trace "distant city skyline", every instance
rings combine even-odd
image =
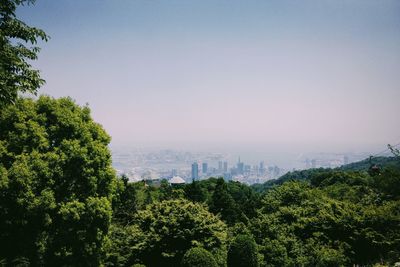
[[[40,69],[47,83],[39,92],[57,97],[70,96],[80,104],[89,103],[93,116],[112,137],[112,145],[136,145],[173,147],[188,146],[209,148],[219,144],[227,146],[258,146],[268,149],[271,145],[284,146],[297,152],[322,151],[377,151],[389,143],[400,141],[399,113],[400,85],[400,1],[393,0],[383,1],[263,1],[259,0],[243,1],[143,1],[98,1],[38,0],[34,6],[24,7],[18,10],[19,15],[30,24],[44,29],[52,37],[48,43],[40,44],[42,51],[34,65]]]
[[[197,151],[165,149],[160,150],[154,149],[149,150],[143,149],[130,149],[125,147],[119,149],[113,150],[113,165],[119,175],[125,174],[131,181],[171,179],[176,176],[180,176],[187,182],[194,180],[202,180],[211,177],[222,177],[226,180],[239,181],[246,184],[261,183],[271,179],[275,179],[290,171],[314,168],[336,168],[345,164],[368,159],[371,154],[367,153],[314,153],[300,154],[294,157],[282,157],[282,154],[277,155],[275,154],[265,155],[251,153],[242,157],[242,153],[238,156],[214,151],[203,152]],[[392,155],[388,148],[375,156],[388,156]]]

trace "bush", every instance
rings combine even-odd
[[[194,247],[196,248],[192,248],[186,252],[182,260],[181,266],[184,267],[217,267],[217,264],[212,254],[208,251],[204,249],[199,247]]]
[[[148,266],[179,266],[183,256],[187,250],[195,246],[200,246],[212,252],[215,256],[215,260],[219,263],[225,260],[227,232],[226,225],[216,216],[209,212],[203,205],[180,199],[178,200],[167,200],[150,204],[145,209],[138,212],[133,221],[134,226],[141,232],[135,235],[137,241],[132,244],[132,254],[138,261],[142,262]]]
[[[227,258],[228,267],[255,267],[259,266],[258,262],[257,253],[257,249],[256,244],[253,238],[247,235],[238,235],[234,240],[230,246],[228,252],[228,260]]]

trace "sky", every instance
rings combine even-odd
[[[46,43],[40,43],[42,50],[34,66],[40,69],[46,82],[40,93],[57,97],[70,96],[80,105],[89,104],[94,119],[100,123],[112,137],[112,145],[148,145],[172,147],[184,144],[205,147],[238,144],[245,146],[270,145],[313,151],[384,149],[387,143],[400,143],[400,0],[318,0],[313,1],[257,0],[240,1],[234,0],[86,0],[37,0],[36,5],[19,8],[18,15],[27,23],[44,29],[52,38]]]

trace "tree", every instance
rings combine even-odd
[[[395,157],[400,158],[400,150],[396,148],[395,147],[395,146],[388,144],[388,147],[389,149]]]
[[[193,180],[191,184],[186,185],[184,189],[186,198],[194,202],[203,202],[206,200],[206,196],[204,191],[199,181]]]
[[[18,6],[26,4],[33,4],[36,0],[2,0],[0,4],[0,107],[6,104],[13,103],[16,101],[19,92],[24,93],[36,93],[37,89],[45,82],[41,79],[39,71],[32,68],[29,61],[36,60],[40,49],[37,47],[28,47],[28,45],[36,45],[39,40],[47,41],[48,37],[43,30],[33,27],[27,25],[16,17],[16,10]]]
[[[184,254],[181,265],[183,267],[216,267],[218,266],[212,254],[203,248],[199,247],[195,247],[190,249]]]
[[[227,185],[223,179],[224,178],[219,178],[218,180],[213,194],[211,200],[209,207],[211,212],[215,214],[220,214],[222,219],[228,224],[232,225],[240,220],[241,216],[240,212],[237,207],[235,202],[231,196],[228,191]]]
[[[257,193],[250,187],[246,185],[239,182],[230,181],[227,183],[228,189],[229,194],[231,195],[235,202],[240,212],[244,214],[249,218],[254,218],[257,214],[256,210],[260,207],[260,199]]]
[[[160,200],[168,200],[173,198],[173,192],[172,187],[168,182],[166,179],[162,179],[161,181],[159,190],[160,194]]]
[[[111,165],[111,155],[107,146],[110,138],[99,124],[93,121],[88,107],[79,107],[69,98],[54,99],[43,95],[36,101],[29,99],[17,99],[14,105],[8,105],[0,110],[0,259],[4,258],[9,262],[18,257],[26,257],[32,265],[48,265],[52,266],[67,265],[84,265],[91,266],[98,265],[102,256],[102,246],[109,227],[112,213],[111,202],[115,185],[115,173]]]
[[[257,248],[256,244],[254,240],[251,236],[245,235],[239,235],[234,239],[229,248],[228,253],[227,263],[228,267],[259,267],[258,261]]]
[[[123,224],[127,224],[133,217],[137,210],[137,195],[135,186],[133,183],[129,183],[129,179],[126,175],[122,175],[122,176],[118,181],[119,183],[115,194],[116,196],[113,202],[113,220]]]
[[[313,188],[310,184],[303,182],[288,182],[269,191],[263,199],[263,207],[259,210],[260,215],[252,221],[252,232],[260,246],[260,251],[267,266],[329,266],[370,265],[380,261],[392,264],[399,256],[400,246],[399,237],[400,217],[399,200],[382,200],[383,195],[370,188],[366,190],[362,176],[356,179],[350,176],[345,179],[337,173],[327,173],[325,179],[318,179],[318,188]],[[337,193],[344,190],[348,191],[345,196]]]
[[[200,246],[211,252],[216,258],[217,262],[223,262],[225,259],[225,246],[227,235],[226,225],[216,216],[208,212],[206,208],[200,204],[181,199],[158,202],[148,205],[145,210],[138,211],[135,217],[134,226],[141,230],[142,234],[136,235],[136,242],[132,245],[134,248],[131,253],[140,261],[149,266],[179,266],[184,253],[189,249],[196,246]]]

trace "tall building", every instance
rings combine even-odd
[[[240,156],[237,164],[237,168],[238,174],[243,174],[244,172],[244,163],[240,161]]]
[[[208,164],[206,163],[202,163],[202,171],[203,175],[204,175],[208,173]]]
[[[198,180],[199,176],[198,163],[196,162],[195,161],[192,165],[192,179],[194,180]]]
[[[259,172],[262,176],[265,172],[265,165],[263,161],[261,161],[259,165]]]
[[[226,161],[224,162],[223,163],[223,169],[224,173],[227,173],[228,171],[228,162]]]
[[[220,161],[218,163],[218,171],[221,172],[222,172],[223,168],[223,163],[224,162]]]

